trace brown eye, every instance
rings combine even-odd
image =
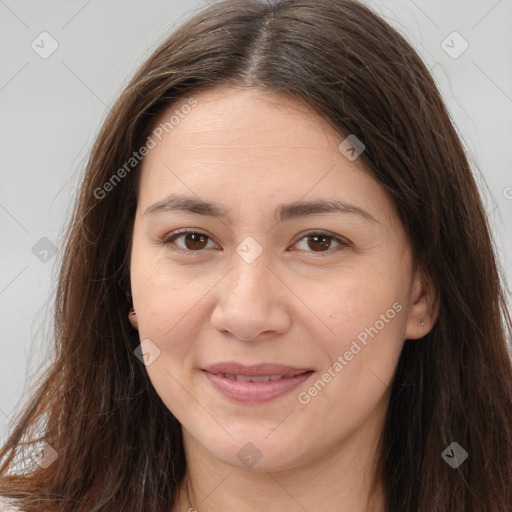
[[[208,241],[211,239],[206,235],[200,232],[192,231],[182,231],[170,236],[161,241],[166,245],[170,245],[174,244],[184,251],[199,252],[203,249],[207,248]],[[182,241],[179,243],[175,242],[178,240]]]
[[[185,245],[187,249],[194,250],[199,250],[205,248],[208,237],[200,233],[188,233],[184,235]]]
[[[331,244],[331,236],[320,234],[322,235],[310,235],[307,237],[309,246],[315,251],[320,251],[329,249]]]
[[[328,233],[316,232],[311,232],[297,242],[298,248],[307,252],[314,253],[329,253],[339,246],[344,247],[349,247],[349,243],[338,237]],[[336,245],[333,248],[333,240]],[[325,254],[318,254],[319,256],[323,256]],[[302,247],[298,246],[302,243]]]

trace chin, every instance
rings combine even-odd
[[[217,438],[213,440],[207,439],[201,443],[211,456],[234,468],[244,468],[256,472],[273,472],[287,470],[299,466],[303,462],[305,446],[298,437],[295,441],[290,435],[269,435],[267,430],[265,433],[260,432],[246,433],[242,435],[231,437],[227,434],[221,441]],[[297,452],[300,445],[301,453]]]

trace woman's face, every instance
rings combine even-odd
[[[160,398],[183,426],[186,442],[195,443],[204,453],[228,464],[263,470],[290,469],[331,453],[360,435],[370,444],[381,430],[389,398],[389,388],[405,338],[423,337],[432,326],[424,287],[414,270],[411,251],[393,205],[381,187],[363,170],[361,160],[350,147],[325,121],[296,101],[251,90],[219,88],[195,95],[194,108],[172,107],[161,119],[165,123],[177,109],[181,114],[163,129],[157,129],[142,169],[131,256],[132,295],[147,372]]]

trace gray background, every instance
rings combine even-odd
[[[111,105],[133,72],[173,28],[206,5],[207,0],[181,2],[156,0],[150,2],[119,0],[0,0],[0,145],[1,149],[0,226],[2,241],[0,255],[0,319],[1,331],[0,386],[0,442],[6,436],[15,409],[28,397],[29,387],[49,359],[50,313],[57,268],[52,249],[61,247],[63,229],[68,218],[76,188],[92,143]],[[435,77],[471,159],[493,229],[505,278],[512,276],[512,230],[508,222],[512,217],[512,57],[512,0],[367,0],[366,2],[403,33],[419,52]],[[451,58],[441,44],[456,30],[470,46],[457,58]],[[462,50],[464,41],[450,36],[445,44],[452,53]],[[59,46],[47,59],[39,54],[52,48],[49,36],[39,36],[47,31]]]

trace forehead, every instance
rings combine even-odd
[[[331,125],[303,103],[283,95],[276,95],[252,89],[217,88],[191,95],[195,103],[193,108],[180,109],[190,98],[168,108],[155,122],[154,128],[160,128],[160,139],[153,137],[157,144],[144,159],[139,200],[144,207],[170,193],[175,192],[222,198],[229,202],[232,195],[236,201],[250,201],[249,196],[256,202],[279,201],[295,201],[305,195],[342,195],[346,198],[356,197],[374,205],[377,210],[390,206],[380,185],[368,174],[360,160],[350,161],[340,151],[339,146],[345,137],[334,130]]]
[[[305,104],[284,95],[272,94],[255,89],[246,89],[217,87],[192,96],[197,103],[189,112],[178,119],[174,116],[175,124],[162,135],[172,142],[174,146],[192,147],[197,146],[203,151],[231,150],[230,154],[250,157],[256,149],[259,156],[268,154],[269,158],[289,149],[294,149],[300,153],[300,149],[322,152],[331,151],[338,156],[338,141],[341,137],[326,121],[316,114]],[[165,128],[165,123],[181,106],[173,105],[162,114],[155,125]]]

